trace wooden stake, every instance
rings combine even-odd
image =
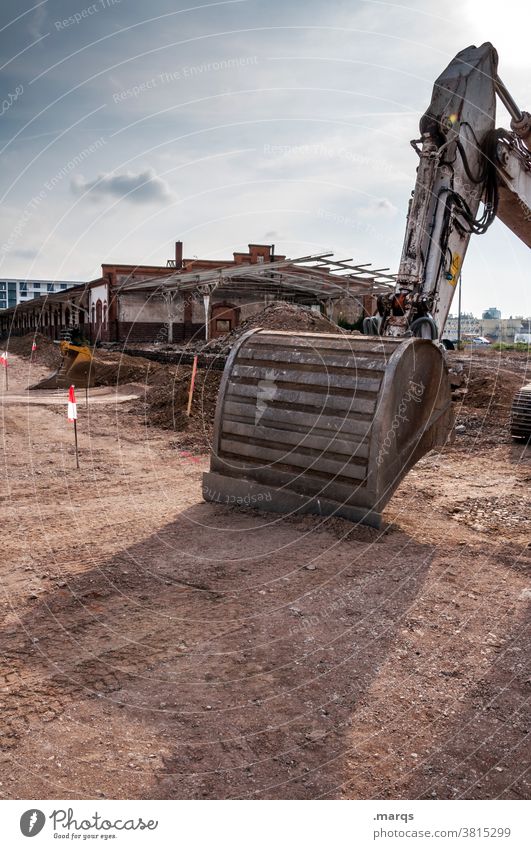
[[[194,357],[189,392],[188,402],[186,414],[189,417],[191,413],[191,409],[193,393],[195,382],[197,367],[198,356],[196,354]]]
[[[79,462],[78,449],[77,428],[77,421],[78,420],[74,419],[74,428],[75,442],[76,464],[76,468],[79,469]]]
[[[8,390],[8,362],[6,358],[5,369],[5,387],[6,393]]]

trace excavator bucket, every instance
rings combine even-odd
[[[296,512],[338,516],[379,528],[382,510],[409,469],[432,448],[445,443],[453,430],[450,388],[444,356],[438,345],[426,339],[282,332],[257,329],[245,334],[232,350],[225,367],[217,403],[210,469],[203,477],[203,497],[210,502],[284,513]]]
[[[65,388],[73,384],[79,388],[94,385],[95,373],[91,349],[87,346],[78,346],[62,341],[60,345],[62,360],[58,369],[48,377],[29,388],[32,389],[42,389]]]

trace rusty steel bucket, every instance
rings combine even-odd
[[[296,512],[338,516],[379,528],[383,508],[408,470],[429,450],[446,442],[453,429],[450,388],[444,354],[432,341],[417,338],[399,339],[343,334],[296,333],[255,329],[244,335],[233,348],[225,366],[217,402],[210,470],[203,477],[203,497],[210,502],[284,513]]]

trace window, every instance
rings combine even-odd
[[[47,286],[47,292],[54,292],[54,284],[52,283],[48,283]]]
[[[40,282],[34,281],[33,284],[33,288],[36,289],[40,289],[41,285]]]
[[[27,295],[27,283],[20,283],[20,296]]]
[[[6,282],[1,282],[0,280],[0,292],[5,292],[6,290]]]
[[[68,284],[60,284],[60,289],[63,290],[67,289],[68,288]]]
[[[222,333],[226,333],[230,332],[231,328],[231,321],[226,319],[216,319],[216,331]]]

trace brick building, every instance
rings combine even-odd
[[[336,262],[324,254],[290,260],[275,253],[272,245],[250,244],[247,252],[234,252],[232,259],[220,260],[188,259],[184,257],[182,242],[175,242],[175,257],[163,266],[104,264],[99,278],[63,291],[51,293],[0,312],[0,336],[21,335],[37,330],[56,340],[70,327],[78,325],[89,342],[179,342],[224,334],[271,301],[283,300],[304,305],[323,312],[336,321],[339,316],[355,316],[374,301],[374,295],[385,288],[391,278],[349,265],[346,261]]]

